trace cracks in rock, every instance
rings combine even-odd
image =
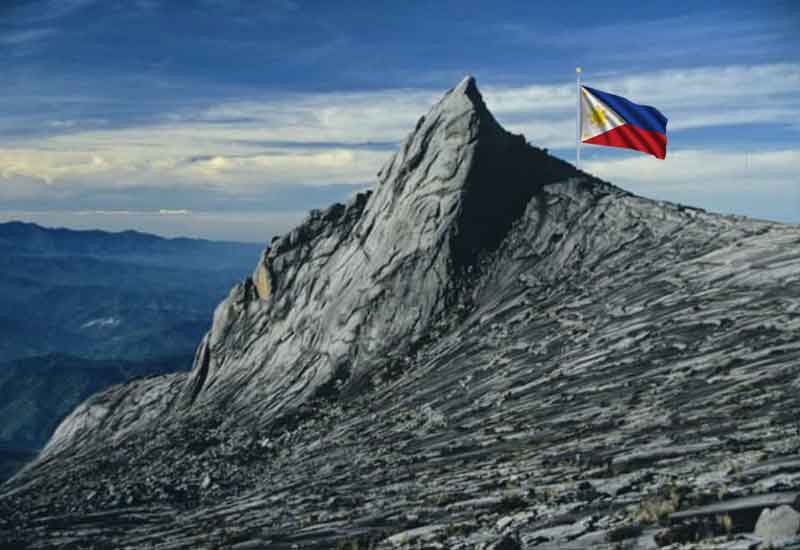
[[[394,195],[399,197],[403,193],[405,186],[410,175],[416,168],[425,156],[428,149],[431,137],[439,126],[441,122],[441,116],[437,116],[425,131],[419,140],[419,150],[409,158],[405,159],[401,165],[395,178],[394,187]],[[409,146],[417,142],[416,131],[413,139],[409,139]]]

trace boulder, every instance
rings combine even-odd
[[[800,532],[800,513],[790,506],[783,505],[773,509],[765,508],[760,515],[755,527],[754,533],[768,542],[773,540],[791,537]]]

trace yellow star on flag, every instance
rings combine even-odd
[[[602,127],[607,120],[606,113],[601,107],[596,107],[592,109],[590,117],[591,123],[595,126]]]

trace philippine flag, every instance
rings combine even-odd
[[[633,149],[651,154],[660,159],[664,159],[666,155],[667,138],[666,133],[667,118],[655,108],[634,103],[625,98],[585,86],[581,86],[581,104],[580,130],[582,143]]]

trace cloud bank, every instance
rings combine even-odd
[[[108,209],[125,208],[137,202],[125,197],[133,193],[148,197],[175,196],[175,203],[150,205],[172,210],[215,208],[224,203],[239,208],[250,201],[271,201],[270,190],[342,185],[341,198],[371,183],[381,164],[387,160],[392,149],[441,95],[441,90],[398,89],[367,92],[284,94],[225,101],[208,106],[166,111],[158,122],[114,128],[86,126],[80,121],[51,120],[45,129],[0,140],[0,199],[8,210],[38,204],[98,208],[98,197],[108,201]],[[796,166],[800,151],[796,146],[800,116],[800,64],[777,64],[677,69],[623,76],[611,75],[591,80],[591,85],[657,106],[669,117],[670,151],[665,162],[634,154],[592,150],[585,169],[615,183],[669,193],[679,187],[683,197],[691,190],[735,193],[746,147],[739,141],[706,142],[692,137],[694,131],[728,126],[739,133],[753,131],[783,132],[791,146],[749,151],[750,172],[760,183],[778,192],[797,185]],[[530,142],[570,156],[574,142],[574,82],[550,85],[508,86],[481,85],[486,101],[501,123],[514,132],[524,133]]]

